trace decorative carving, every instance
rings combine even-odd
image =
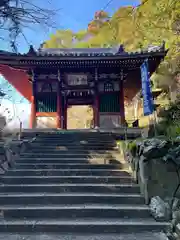
[[[117,54],[125,53],[125,50],[123,45],[122,43],[119,47]]]
[[[36,55],[36,51],[34,49],[32,45],[31,44],[28,52],[27,55]]]
[[[41,75],[37,75],[36,79],[39,80],[37,79],[42,80],[46,80],[44,79],[53,80],[57,80],[58,78],[59,77],[55,74],[39,74]]]
[[[58,87],[57,82],[50,83],[46,82],[38,82],[36,83],[37,89],[36,87],[38,93],[43,92],[57,92]]]
[[[41,92],[52,92],[52,85],[49,83],[45,83],[42,85]]]
[[[109,74],[100,74],[99,77],[99,79],[104,79],[108,78]]]
[[[58,81],[61,82],[61,76],[59,68],[58,71]]]
[[[67,84],[70,86],[74,86],[87,85],[88,83],[88,81],[87,74],[67,74],[66,77],[67,75],[66,81],[67,79]]]
[[[94,82],[90,82],[89,85],[91,87],[93,87],[95,85]]]
[[[91,91],[89,90],[75,91],[68,90],[66,91],[67,95],[67,96],[72,97],[80,98],[90,96],[91,95]]]
[[[104,82],[99,82],[98,84],[98,88],[99,92],[108,92],[108,88],[110,93],[112,91],[119,91],[120,89],[119,82],[115,81],[108,81]],[[111,91],[110,90],[111,88]]]
[[[105,82],[104,85],[104,92],[110,92],[114,91],[114,86],[113,82]]]
[[[119,79],[120,78],[120,74],[111,73],[109,74],[101,73],[103,74],[99,74],[99,79]]]
[[[98,81],[98,70],[99,69],[95,68],[95,81]]]
[[[58,90],[58,83],[54,81],[54,82],[51,83],[52,87],[52,92],[57,92]]]
[[[110,74],[109,75],[110,79],[117,79],[119,77],[118,74],[112,73]]]

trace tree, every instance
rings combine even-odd
[[[98,33],[100,29],[104,26],[105,23],[109,21],[109,16],[107,12],[103,11],[99,11],[95,12],[94,18],[88,25],[88,29],[87,29],[89,33],[94,34]]]
[[[1,36],[5,36],[7,32],[8,33],[10,40],[11,47],[16,51],[17,51],[16,42],[18,36],[22,34],[26,39],[26,37],[23,32],[24,28],[29,28],[34,27],[35,23],[37,26],[37,24],[43,26],[51,26],[51,28],[53,23],[51,17],[55,15],[55,11],[40,7],[38,4],[34,4],[31,0],[1,0],[0,3],[0,26]],[[1,37],[2,40],[7,40],[3,38],[5,37]]]
[[[126,51],[135,51],[147,48],[151,45],[160,45],[165,40],[166,46],[169,50],[168,54],[164,61],[157,70],[153,77],[154,83],[160,87],[166,88],[170,85],[174,85],[174,81],[175,77],[180,70],[180,19],[180,0],[142,0],[139,6],[135,7],[131,6],[125,7],[121,7],[114,13],[112,17],[109,17],[108,13],[101,11],[96,12],[92,21],[88,25],[86,30],[71,34],[70,42],[66,37],[63,41],[68,43],[64,46],[76,47],[109,47],[116,46],[123,43]],[[57,47],[56,41],[58,34],[54,35],[50,39],[51,44],[48,46]],[[64,32],[65,36],[68,33]]]
[[[46,48],[71,48],[73,45],[73,43],[75,39],[74,33],[70,30],[57,30],[55,34],[51,34],[50,39],[46,41],[43,47]]]
[[[143,46],[147,46],[150,42],[153,44],[159,44],[164,39],[166,43],[166,47],[170,49],[169,50],[168,54],[164,62],[161,64],[156,73],[155,79],[160,87],[165,87],[166,89],[170,85],[174,85],[174,78],[177,71],[180,71],[180,63],[178,59],[180,58],[180,37],[178,29],[179,29],[179,24],[180,8],[180,4],[179,0],[149,0],[144,2],[144,3],[135,13],[137,21],[137,26],[140,31],[144,33],[144,42],[142,42]],[[148,10],[151,9],[151,11]]]

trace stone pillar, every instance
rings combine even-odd
[[[124,79],[123,70],[121,70],[120,77],[120,113],[121,121],[121,125],[124,125],[125,123],[125,114],[124,99]]]

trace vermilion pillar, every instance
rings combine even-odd
[[[66,130],[67,128],[67,108],[68,110],[67,105],[65,102],[64,111],[64,115],[63,128],[64,129]]]
[[[98,127],[100,126],[99,117],[99,99],[98,84],[98,70],[99,69],[95,68],[95,89],[94,104],[93,108],[94,122],[94,127]]]
[[[99,127],[100,126],[99,119],[99,97],[97,94],[95,97],[93,109],[94,115],[94,127]]]
[[[30,128],[32,128],[32,129],[36,127],[36,108],[35,99],[33,95],[31,98],[31,106],[30,121]]]
[[[120,87],[120,109],[121,123],[123,126],[125,123],[125,114],[124,99],[124,82],[123,69],[121,72]]]
[[[57,97],[57,113],[56,122],[56,126],[57,128],[61,128],[61,95],[58,90]]]

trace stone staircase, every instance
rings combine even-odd
[[[127,170],[128,166],[123,161],[117,161],[118,154],[115,143],[108,133],[88,132],[75,132],[68,131],[64,133],[40,133],[32,144],[31,148],[25,153],[23,153],[13,169],[9,169],[7,173],[0,178],[0,239],[34,239],[42,239],[46,240],[55,239],[86,239],[90,240],[111,239],[135,239],[154,240],[165,239],[164,235],[159,233],[165,229],[168,224],[164,223],[156,222],[151,218],[148,207],[144,204],[144,200],[140,195],[139,187],[133,181]]]

